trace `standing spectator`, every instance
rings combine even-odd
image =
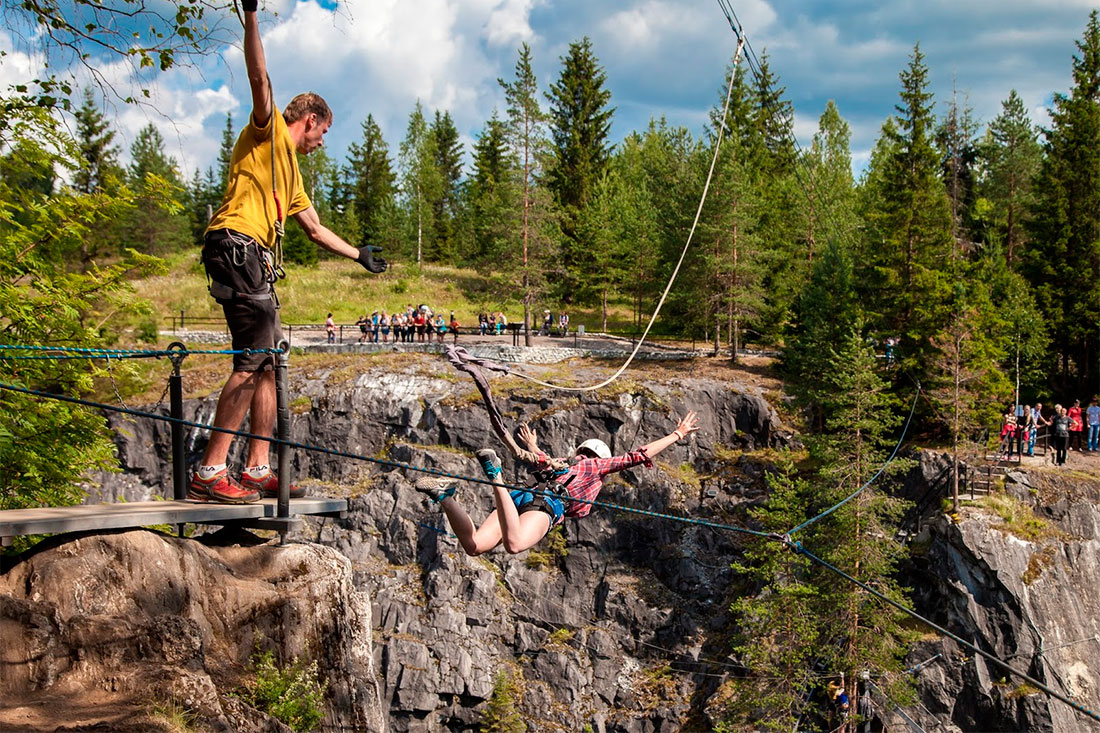
[[[568,331],[569,317],[565,311],[561,311],[559,317],[558,322],[559,328],[563,337],[566,336]]]
[[[1088,430],[1088,450],[1091,452],[1097,451],[1100,446],[1100,405],[1097,397],[1093,397],[1086,411]]]
[[[496,324],[496,313],[490,312],[488,316],[488,330],[491,335],[497,335]]]
[[[1071,421],[1070,432],[1069,449],[1081,452],[1081,437],[1084,430],[1084,424],[1082,418],[1082,411],[1080,405],[1080,399],[1074,401],[1073,405],[1065,412]]]
[[[426,343],[431,343],[433,340],[433,336],[436,332],[435,321],[430,309],[426,309],[424,313]]]
[[[496,324],[497,334],[499,335],[503,333],[507,325],[507,320],[503,312],[504,311],[498,311],[496,315]]]
[[[325,323],[325,327],[327,335],[327,344],[334,344],[336,336],[336,325],[333,319],[333,314],[330,312],[327,317]]]
[[[548,309],[544,309],[542,324],[539,334],[545,336],[549,336],[552,325],[552,312]]]
[[[1038,431],[1040,427],[1049,427],[1052,423],[1050,419],[1044,418],[1042,411],[1043,406],[1041,402],[1037,402],[1031,411],[1031,415],[1033,423],[1033,428],[1029,437],[1028,450],[1028,455],[1032,457],[1033,453]]]
[[[371,317],[371,323],[372,343],[379,343],[380,329],[380,317],[378,311],[373,311]]]
[[[1070,429],[1072,421],[1068,416],[1065,409],[1059,404],[1056,404],[1054,408],[1055,413],[1052,420],[1053,432],[1053,441],[1055,449],[1054,461],[1056,465],[1064,465],[1066,460]]]
[[[360,329],[360,336],[357,343],[362,343],[367,340],[368,332],[367,326],[369,322],[365,313],[359,317],[355,323]]]
[[[1017,404],[1013,407],[1017,425],[1016,434],[1016,453],[1020,459],[1024,454],[1024,447],[1027,439],[1026,434],[1027,417],[1029,413],[1027,406],[1023,404]]]
[[[488,322],[489,320],[487,314],[483,311],[478,314],[478,326],[481,336],[486,335],[488,328]]]
[[[421,310],[418,309],[414,311],[413,320],[413,324],[415,328],[417,342],[424,342],[426,333],[426,314]]]
[[[387,344],[390,330],[390,319],[385,309],[383,309],[380,319],[380,324],[382,339],[383,343]]]
[[[1034,442],[1034,434],[1036,426],[1031,409],[1024,405],[1022,410],[1023,414],[1017,421],[1018,443],[1018,455],[1022,458],[1027,450],[1027,455],[1031,455]]]
[[[995,460],[1007,459],[1011,458],[1017,430],[1017,421],[1015,416],[1010,413],[1006,413],[1004,417],[1004,423],[1000,435],[1000,443],[997,454],[995,456]]]
[[[452,334],[453,334],[453,342],[457,345],[458,332],[460,325],[456,318],[454,310],[450,312],[450,322],[449,326]]]
[[[444,318],[442,314],[438,313],[435,318],[435,331],[438,343],[443,343],[444,337],[447,330],[447,326]]]

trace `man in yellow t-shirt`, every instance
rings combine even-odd
[[[214,425],[236,431],[251,411],[251,433],[264,436],[272,435],[277,417],[273,354],[261,350],[272,349],[282,340],[274,282],[280,274],[281,263],[276,261],[278,234],[286,217],[293,215],[311,241],[328,250],[359,262],[368,272],[379,273],[386,269],[386,261],[377,256],[378,247],[353,247],[322,224],[305,191],[295,154],[307,154],[320,147],[332,121],[332,111],[321,97],[310,92],[293,98],[281,115],[275,107],[257,22],[257,0],[244,0],[244,54],[253,103],[251,118],[234,145],[225,199],[207,227],[202,257],[210,284],[210,293],[223,307],[235,351],[249,349],[255,353],[234,355],[233,372],[220,393]],[[229,475],[226,463],[233,435],[213,431],[198,470],[192,475],[189,498],[246,504],[277,493],[278,481],[270,466],[270,441],[250,439],[240,482]],[[303,496],[302,490],[292,486],[291,496]]]

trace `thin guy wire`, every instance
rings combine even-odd
[[[911,410],[900,437],[888,459],[874,476],[843,500],[812,518],[785,533],[789,536],[814,523],[837,510],[845,504],[856,497],[872,484],[886,469],[893,461],[904,440],[912,420],[921,391],[918,385]]]
[[[951,639],[1008,672],[1056,699],[1068,705],[1077,711],[1099,722],[1100,715],[1077,703],[1038,680],[1025,673],[1018,670],[972,643],[953,633],[913,610],[899,603],[808,551],[799,542],[786,542],[788,548],[797,553],[805,555],[809,559],[854,584],[885,603],[926,624],[939,633]]]
[[[117,358],[121,356],[148,356],[152,357],[171,356],[184,356],[192,354],[245,355],[260,353],[278,355],[283,353],[281,349],[273,348],[233,350],[193,350],[189,349],[167,350],[145,350],[80,347],[33,345],[11,344],[0,344],[0,351],[43,351],[62,352],[61,355],[46,358],[65,358],[64,354],[68,353],[97,355],[99,359],[106,357]],[[1,355],[0,358],[14,358]]]

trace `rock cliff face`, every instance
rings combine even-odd
[[[914,544],[917,572],[912,583],[918,607],[939,624],[1093,711],[1100,710],[1100,552],[1100,484],[1095,477],[1042,466],[1008,472],[1003,491],[967,502],[957,521],[939,515]],[[909,712],[928,729],[948,724],[959,730],[1048,731],[1100,731],[1100,725],[948,640],[922,643],[909,657],[914,664],[942,654],[916,674],[924,707]],[[937,472],[937,461],[925,461],[927,475]]]
[[[293,457],[298,478],[313,477],[313,490],[348,494],[351,507],[346,520],[310,524],[300,536],[332,547],[351,560],[356,584],[373,598],[375,654],[391,731],[476,730],[503,672],[515,683],[515,704],[535,730],[655,731],[682,729],[730,662],[722,640],[731,560],[737,552],[737,535],[598,507],[585,520],[566,520],[563,549],[549,543],[513,557],[499,550],[477,559],[461,553],[440,514],[410,487],[419,474],[299,450]],[[600,500],[654,511],[740,523],[744,504],[762,495],[762,466],[739,453],[786,442],[775,415],[761,395],[686,375],[672,384],[643,386],[623,381],[598,394],[575,397],[530,389],[508,377],[493,382],[507,420],[532,420],[549,452],[564,456],[585,437],[600,436],[618,453],[665,435],[688,408],[700,411],[703,428],[692,440],[662,453],[655,470],[640,468],[620,474],[605,489]],[[295,376],[293,440],[466,475],[481,476],[472,451],[495,441],[473,386],[434,361],[408,360],[400,370],[368,366],[358,375],[321,370]],[[115,423],[126,474],[105,477],[102,491],[105,496],[155,494],[168,471],[167,430],[149,421]],[[459,494],[476,521],[494,508],[485,486],[467,483]],[[206,421],[213,409],[213,399],[187,403],[188,417]],[[206,436],[192,435],[191,446],[200,452]],[[506,479],[523,480],[505,460]]]
[[[333,548],[350,560],[353,585],[372,598],[373,655],[389,731],[476,730],[491,706],[515,706],[534,731],[636,731],[711,730],[706,701],[735,665],[728,655],[726,611],[734,578],[729,568],[744,541],[740,535],[604,507],[563,525],[564,545],[549,541],[515,557],[499,550],[475,559],[461,552],[439,513],[410,488],[417,473],[298,450],[293,457],[296,476],[317,491],[349,497],[348,518],[308,523],[297,538]],[[917,610],[1094,710],[1098,707],[1100,571],[1097,566],[1100,490],[1083,478],[1037,470],[1009,475],[1004,495],[974,502],[953,522],[932,502],[914,542],[910,584]],[[674,426],[673,414],[696,408],[704,420],[701,434],[659,456],[657,470],[634,469],[609,482],[600,499],[612,504],[743,525],[745,508],[763,497],[766,463],[753,458],[755,448],[783,447],[791,440],[761,394],[685,373],[663,384],[618,382],[600,394],[577,397],[532,389],[506,377],[493,386],[507,420],[532,420],[550,453],[565,454],[584,437],[599,436],[620,452],[664,434]],[[437,362],[389,357],[383,362],[364,359],[353,367],[292,372],[293,440],[464,475],[480,475],[471,453],[493,439],[472,385]],[[904,713],[926,730],[1100,731],[1091,721],[963,653],[950,641],[928,636],[910,652],[922,700]],[[167,429],[159,424],[116,422],[125,473],[103,477],[102,494],[134,498],[163,493],[169,475]],[[465,484],[458,493],[476,521],[492,510],[491,496],[482,484]],[[187,402],[187,417],[207,422],[213,398]],[[918,485],[937,473],[936,459],[926,459]],[[189,435],[193,456],[203,449],[205,435]],[[888,720],[903,726],[886,701],[878,701]],[[506,479],[519,479],[506,461]],[[370,686],[366,677],[344,682]]]
[[[349,561],[330,549],[312,544],[225,545],[226,531],[196,542],[138,529],[128,532],[55,538],[40,544],[28,557],[0,577],[0,656],[0,731],[100,730],[145,732],[179,730],[168,711],[187,711],[186,718],[196,729],[224,731],[290,731],[285,726],[234,697],[254,650],[272,650],[281,662],[297,658],[316,659],[329,686],[325,730],[383,730],[384,718],[375,681],[368,598],[352,586]]]

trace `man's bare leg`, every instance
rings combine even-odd
[[[214,426],[235,430],[239,428],[253,403],[257,387],[260,382],[260,373],[254,372],[234,371],[228,379],[219,397],[214,420]],[[213,430],[202,460],[202,465],[215,466],[226,462],[230,446],[234,435]]]
[[[276,383],[274,371],[257,372],[258,380],[251,401],[251,414],[250,433],[262,436],[271,436],[274,430],[277,412]],[[249,440],[248,459],[244,466],[252,467],[266,465],[270,465],[270,441],[253,438]]]

